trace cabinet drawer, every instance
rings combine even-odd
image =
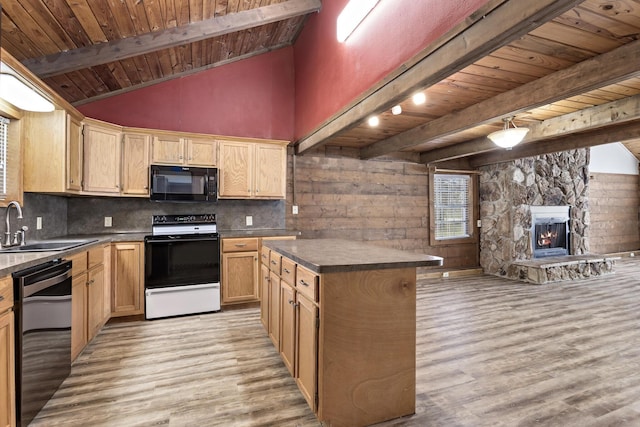
[[[102,246],[97,247],[93,248],[88,251],[88,268],[90,269],[98,265],[103,264],[104,260],[104,250]]]
[[[86,271],[88,264],[88,253],[89,252],[85,251],[66,257],[66,259],[72,261],[72,276],[75,277],[76,275]]]
[[[312,300],[316,302],[318,301],[318,276],[314,273],[307,269],[298,265],[296,269],[296,288],[299,292],[303,294]]]
[[[262,247],[261,250],[261,263],[267,266],[269,266],[270,254],[270,249],[266,247]]]
[[[276,252],[272,251],[270,254],[270,260],[269,264],[270,270],[274,272],[279,275],[280,275],[280,271],[281,263],[282,256]]]
[[[281,267],[281,277],[284,281],[294,287],[296,283],[296,263],[289,259],[282,256]]]
[[[11,276],[8,276],[0,279],[0,314],[13,306],[13,280]]]
[[[258,238],[229,238],[222,240],[222,252],[235,252],[254,251],[258,250]]]

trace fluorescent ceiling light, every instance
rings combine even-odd
[[[337,39],[340,43],[344,42],[377,4],[380,0],[350,0],[337,18]]]
[[[1,62],[0,71],[0,98],[20,109],[25,111],[44,112],[49,112],[54,110],[54,105],[33,88],[28,85],[20,78],[15,73],[11,68]]]

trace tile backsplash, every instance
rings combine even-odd
[[[213,213],[217,214],[218,228],[222,230],[275,229],[285,228],[285,200],[222,200],[212,203],[188,203],[152,202],[147,199],[94,197],[69,197],[55,196],[32,193],[24,193],[23,220],[16,220],[15,212],[10,213],[12,232],[24,225],[28,225],[27,240],[38,240],[67,235],[133,232],[149,232],[151,227],[151,216],[159,214],[194,214]],[[36,217],[41,217],[43,226],[41,230],[36,230]],[[104,227],[105,217],[112,217],[112,227]],[[246,226],[246,216],[252,216],[253,226]],[[0,216],[7,211],[3,207]],[[5,227],[1,225],[2,233]]]

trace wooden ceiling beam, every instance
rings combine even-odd
[[[141,55],[160,50],[187,44],[296,17],[319,11],[321,7],[321,0],[289,0],[284,2],[221,16],[177,27],[75,49],[42,57],[25,60],[23,64],[41,78],[45,78]]]
[[[549,140],[514,147],[512,150],[503,150],[486,153],[470,158],[470,165],[474,168],[486,165],[546,154],[594,146],[640,138],[640,121],[635,121],[618,125],[596,129],[591,131],[578,133]]]
[[[443,136],[450,135],[483,124],[494,122],[506,117],[545,105],[624,80],[639,73],[637,65],[640,61],[640,41],[634,41],[613,50],[538,79],[461,110],[439,118],[376,143],[362,150],[361,157],[367,159],[413,147]]]
[[[630,97],[567,114],[532,124],[527,126],[530,130],[522,144],[526,145],[542,140],[570,134],[588,131],[607,126],[623,123],[640,119],[640,94]],[[421,163],[430,164],[469,156],[491,151],[505,151],[498,147],[485,136],[474,140],[424,152],[420,157]]]
[[[515,40],[579,4],[583,0],[540,0],[533,2],[523,2],[519,0],[507,0],[481,19],[454,36],[442,46],[428,55],[394,79],[385,83],[375,92],[350,106],[340,114],[321,126],[308,136],[300,140],[295,148],[298,155],[325,143],[340,132],[351,128],[362,122],[371,113],[388,109],[395,104],[408,98],[414,91],[423,89],[437,83],[499,48]]]

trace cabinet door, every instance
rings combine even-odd
[[[83,133],[84,141],[84,174],[83,189],[88,192],[109,193],[113,193],[117,194],[120,192],[121,134],[118,130],[93,124],[85,124]]]
[[[267,332],[269,331],[269,299],[270,295],[269,290],[270,272],[268,266],[262,263],[260,267],[261,271],[260,278],[261,314],[261,321],[264,327]]]
[[[112,291],[111,293],[112,275],[112,265],[111,261],[112,257],[111,249],[111,245],[107,243],[103,248],[104,281],[103,292],[104,290],[103,305],[103,322],[107,322],[109,320],[111,313],[111,299]]]
[[[82,191],[83,153],[83,147],[81,135],[81,123],[75,119],[68,115],[67,114],[66,135],[66,143],[67,147],[66,152],[66,168],[67,172],[66,179],[66,190],[75,191]]]
[[[269,299],[269,336],[277,349],[279,349],[280,335],[280,277],[273,272],[270,272],[269,291],[270,294]]]
[[[295,345],[295,315],[296,309],[295,292],[293,288],[281,279],[280,294],[280,317],[281,321],[280,330],[280,353],[284,363],[292,376],[295,375],[294,369]]]
[[[254,197],[267,198],[280,198],[284,199],[286,196],[286,148],[278,145],[264,144],[256,144],[256,159],[255,163],[256,169],[255,190]]]
[[[149,196],[149,172],[150,156],[151,136],[146,134],[125,134],[123,138],[122,157],[122,194],[129,196]]]
[[[222,260],[222,303],[226,304],[242,302],[258,301],[258,254],[255,250],[251,252],[245,252],[223,253]]]
[[[156,164],[162,164],[179,165],[185,163],[184,154],[184,139],[176,136],[166,135],[153,137],[152,148],[151,163]]]
[[[104,265],[100,265],[90,270],[87,274],[87,342],[90,342],[104,324],[104,288],[105,284],[104,279]]]
[[[0,315],[0,427],[6,427],[15,426],[15,387],[14,330],[14,315],[13,311],[8,311]]]
[[[250,198],[253,194],[253,174],[254,152],[254,144],[250,143],[223,141],[219,141],[219,192],[218,196],[222,198]]]
[[[71,338],[71,357],[73,361],[87,344],[87,337],[86,326],[87,322],[86,301],[86,292],[87,276],[85,272],[72,279],[72,315]]]
[[[187,149],[187,155],[186,164],[194,166],[211,167],[215,167],[217,163],[217,141],[215,140],[200,138],[186,139]]]
[[[142,243],[138,242],[121,242],[113,244],[112,259],[112,286],[112,316],[126,316],[131,315],[144,314],[143,281],[143,270]]]
[[[297,304],[298,314],[296,339],[297,337],[296,372],[296,381],[298,386],[307,402],[314,412],[318,411],[315,399],[315,395],[317,387],[317,372],[318,330],[317,326],[318,310],[314,303],[299,293],[297,293]]]

